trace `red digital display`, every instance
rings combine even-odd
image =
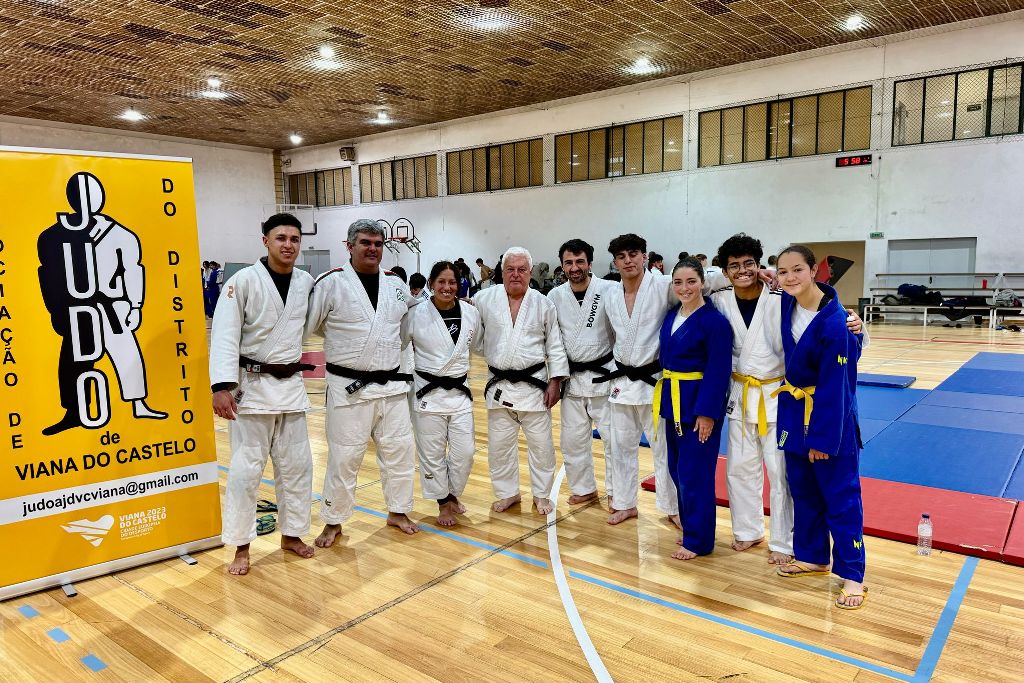
[[[870,165],[872,162],[872,155],[867,154],[865,155],[859,155],[836,158],[836,167],[842,167],[866,165]]]

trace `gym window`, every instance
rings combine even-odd
[[[289,201],[294,204],[322,207],[342,206],[353,204],[352,182],[352,171],[350,167],[301,173],[289,174],[287,178]]]
[[[360,165],[360,203],[366,203],[430,197],[438,197],[437,178],[437,156],[433,154],[418,157]]]
[[[543,186],[543,143],[541,138],[450,152],[446,154],[447,176],[447,194],[451,195],[539,186]]]
[[[665,118],[602,128],[555,136],[555,183],[561,183],[682,170],[684,141],[683,116]]]
[[[698,162],[703,167],[868,149],[871,143],[871,86],[861,87],[701,112],[698,117]]]
[[[1022,87],[1022,64],[1004,66],[976,69],[898,81],[894,85],[892,145],[897,146],[1022,133],[1021,91]]]

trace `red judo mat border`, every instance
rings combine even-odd
[[[862,496],[864,507],[864,533],[873,536],[913,544],[917,542],[917,524],[922,513],[928,512],[933,520],[933,548],[1024,566],[1024,507],[1015,500],[862,477]],[[716,475],[716,500],[718,505],[728,507],[725,457],[720,455]],[[766,475],[763,501],[765,514],[769,514],[769,492]],[[641,483],[645,490],[654,491],[654,477],[650,476]]]

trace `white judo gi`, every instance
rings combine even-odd
[[[256,507],[257,493],[268,456],[273,462],[278,514],[278,528],[282,535],[299,537],[309,531],[312,490],[312,460],[306,425],[306,411],[311,408],[300,372],[284,379],[240,369],[239,357],[270,364],[294,363],[300,361],[309,294],[313,283],[312,276],[299,269],[293,269],[286,303],[282,302],[280,295],[265,265],[258,262],[239,271],[227,281],[224,295],[218,302],[212,324],[210,354],[210,375],[212,384],[230,383],[238,387],[234,392],[239,414],[229,425],[232,452],[223,506],[223,540],[226,545],[243,546],[256,538]]]
[[[563,398],[561,402],[561,432],[560,445],[570,490],[573,494],[583,495],[597,491],[592,450],[593,430],[595,424],[604,443],[607,457],[610,433],[608,401],[609,383],[593,383],[593,379],[603,374],[590,368],[576,372],[574,368],[608,358],[601,366],[610,371],[615,367],[611,359],[613,332],[608,316],[608,300],[613,290],[621,286],[614,282],[592,277],[581,303],[577,300],[570,284],[566,283],[555,288],[547,295],[555,305],[563,344],[570,364],[570,377],[563,384]],[[613,496],[614,471],[606,456],[605,465],[605,488],[608,495]]]
[[[359,373],[399,370],[401,362],[401,322],[415,300],[400,278],[383,270],[379,271],[378,298],[376,310],[351,264],[321,274],[316,281],[310,299],[306,328],[307,336],[318,331],[324,336],[325,359],[327,364],[326,435],[328,442],[328,461],[324,484],[321,517],[326,525],[342,524],[353,515],[357,477],[369,439],[374,441],[385,502],[390,513],[408,513],[413,505],[415,453],[407,395],[410,382],[394,380],[382,384],[358,381],[354,376],[332,372],[331,366]]]
[[[653,384],[627,377],[618,377],[610,382],[609,406],[611,439],[609,443],[613,470],[614,491],[613,510],[625,510],[637,507],[639,484],[639,441],[642,433],[646,434],[651,447],[655,470],[656,490],[656,506],[667,515],[678,515],[678,498],[676,488],[668,470],[664,419],[655,425],[652,416]],[[638,290],[631,315],[627,313],[623,288],[619,284],[609,296],[608,317],[615,332],[613,350],[615,364],[638,368],[659,360],[660,332],[665,315],[675,303],[670,277],[646,271]],[[661,370],[648,374],[654,381],[661,377]]]
[[[521,427],[526,437],[532,494],[534,498],[548,498],[553,481],[555,461],[550,410],[544,406],[543,390],[526,382],[490,381],[495,377],[489,372],[489,389],[485,392],[488,411],[488,459],[494,494],[499,500],[519,495],[518,433]],[[480,291],[473,300],[481,317],[481,332],[475,345],[477,352],[482,352],[489,367],[505,370],[524,370],[539,364],[546,364],[532,375],[545,385],[554,377],[567,377],[570,371],[562,343],[554,304],[536,290],[528,289],[520,305],[515,325],[512,321],[507,292],[502,285]]]
[[[730,390],[727,414],[730,420],[728,430],[727,481],[733,532],[737,541],[754,541],[764,537],[763,490],[763,470],[767,469],[770,486],[770,532],[769,549],[788,555],[793,555],[793,501],[787,484],[784,452],[777,449],[776,428],[778,399],[771,394],[784,381],[785,361],[781,335],[781,292],[763,285],[749,329],[741,315],[733,288],[729,286],[713,291],[710,297],[715,306],[729,321],[733,330],[733,379]]]
[[[453,342],[450,332],[434,304],[428,300],[410,310],[402,324],[402,340],[414,351],[414,365],[417,371],[411,395],[413,401],[416,449],[419,457],[422,493],[426,499],[441,500],[450,495],[459,496],[463,494],[472,467],[475,448],[475,431],[472,399],[465,392],[454,388],[437,387],[416,396],[432,383],[419,372],[442,378],[457,378],[466,376],[470,368],[470,350],[480,328],[480,314],[472,305],[460,304],[461,326],[457,342]]]

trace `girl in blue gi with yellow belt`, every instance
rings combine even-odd
[[[680,549],[673,553],[672,558],[686,560],[711,553],[714,547],[716,519],[715,476],[721,433],[731,376],[733,332],[726,318],[703,298],[704,271],[695,258],[685,258],[677,264],[672,273],[672,287],[681,303],[667,314],[660,334],[660,360],[664,373],[655,389],[653,405],[655,424],[660,414],[665,419],[669,470],[679,492],[679,506],[684,534]]]
[[[866,558],[863,542],[863,513],[859,472],[860,439],[855,390],[861,341],[847,330],[847,311],[841,306],[834,288],[814,281],[817,270],[814,254],[805,246],[793,245],[780,252],[777,263],[779,282],[783,289],[781,328],[786,364],[785,382],[779,389],[777,433],[778,447],[785,451],[787,479],[794,502],[794,561],[777,568],[778,575],[788,578],[829,574],[830,553],[833,573],[846,580],[835,605],[841,609],[861,609],[867,597],[867,587],[863,585]]]

